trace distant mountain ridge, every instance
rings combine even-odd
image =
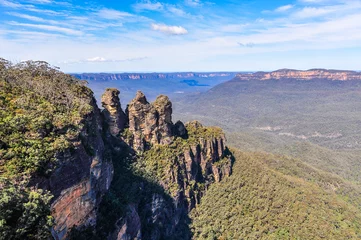
[[[91,73],[71,74],[79,79],[84,80],[108,81],[111,80],[125,80],[132,79],[130,80],[145,79],[165,79],[170,78],[174,79],[181,78],[179,79],[190,78],[202,78],[223,77],[234,76],[236,72],[205,72],[201,73],[187,72],[177,72],[173,73]]]
[[[308,80],[320,79],[333,80],[343,81],[354,80],[361,80],[361,72],[352,71],[346,70],[340,70],[318,69],[303,70],[285,69],[281,69],[276,71],[271,72],[267,72],[245,73],[237,74],[234,80],[267,80],[274,79],[278,80],[283,79]]]

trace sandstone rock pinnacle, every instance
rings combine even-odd
[[[119,98],[119,90],[112,88],[108,88],[102,96],[102,105],[104,108],[103,113],[106,121],[109,127],[110,132],[113,136],[117,136],[124,129],[127,122],[127,120],[126,116],[121,107],[120,101]]]
[[[173,139],[172,130],[173,126],[172,119],[172,105],[168,97],[162,95],[158,96],[154,103],[150,104],[147,100],[144,94],[140,91],[138,91],[135,98],[131,101],[129,105],[127,110],[129,119],[129,129],[133,134],[133,145],[134,149],[138,151],[142,151],[146,150],[148,144],[170,144]]]

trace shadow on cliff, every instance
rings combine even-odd
[[[162,186],[144,177],[133,169],[132,164],[137,158],[134,150],[121,140],[107,134],[106,138],[106,154],[110,155],[108,159],[113,159],[114,174],[112,182],[109,190],[103,198],[98,210],[98,215],[96,229],[74,229],[71,235],[71,239],[90,239],[94,240],[103,239],[117,239],[117,235],[121,232],[123,237],[125,236],[129,239],[155,240],[160,239],[191,239],[190,220],[187,213],[187,207],[177,205],[172,197],[166,192]]]

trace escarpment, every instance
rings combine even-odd
[[[82,128],[78,136],[74,136],[73,142],[74,148],[70,148],[56,154],[58,164],[53,173],[48,178],[40,177],[32,179],[31,184],[41,188],[49,190],[54,196],[54,201],[51,207],[55,224],[52,230],[52,234],[55,239],[62,239],[67,238],[69,232],[73,227],[82,226],[95,226],[98,214],[97,209],[102,198],[109,188],[113,177],[113,168],[112,159],[107,156],[105,143],[102,138],[103,124],[100,112],[95,103],[95,99],[91,101],[93,110],[81,120]]]
[[[127,202],[126,210],[127,214],[120,217],[116,222],[111,237],[119,239],[163,239],[171,238],[179,234],[177,238],[190,239],[190,233],[186,229],[187,216],[188,212],[199,204],[203,195],[211,183],[220,181],[231,174],[232,162],[232,156],[225,144],[225,136],[221,129],[214,127],[205,127],[196,121],[185,124],[179,121],[173,124],[172,119],[172,104],[167,96],[159,95],[153,103],[149,103],[143,93],[139,91],[127,107],[126,114],[128,118],[129,126],[125,128],[118,139],[123,140],[134,151],[133,160],[131,164],[133,170],[143,178],[134,180],[131,184],[132,188],[153,188],[148,183],[154,183],[165,192],[153,190],[143,195],[145,190],[137,193],[136,200]],[[120,188],[128,188],[128,184]],[[119,186],[115,192],[120,190]],[[119,103],[112,103],[113,106]],[[116,97],[112,99],[118,101]],[[124,175],[124,172],[119,174]]]
[[[286,69],[281,69],[276,71],[270,72],[262,72],[238,74],[236,75],[235,79],[242,80],[280,80],[284,79],[295,80],[318,80],[316,79],[339,81],[361,80],[361,73],[354,71],[333,70],[323,69],[312,69],[304,71],[300,70]]]
[[[187,124],[178,121],[174,124],[172,120],[172,104],[167,96],[162,95],[150,104],[142,92],[138,92],[124,112],[119,101],[119,91],[115,89],[107,89],[102,98],[103,111],[99,109],[91,91],[79,80],[62,73],[43,62],[26,62],[14,66],[4,60],[0,60],[0,194],[8,199],[10,207],[0,203],[0,211],[6,213],[6,220],[1,218],[0,236],[6,239],[32,239],[36,238],[73,239],[144,239],[191,239],[188,212],[198,204],[210,184],[220,181],[231,173],[232,163],[232,155],[226,147],[224,134],[220,128],[206,127],[195,121]],[[13,205],[20,211],[6,212]],[[27,206],[34,206],[34,210],[28,211]],[[8,194],[13,195],[9,201]]]

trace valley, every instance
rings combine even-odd
[[[120,98],[121,102],[128,102],[133,98],[134,94],[137,90],[141,90],[147,95],[150,100],[154,100],[158,94],[165,94],[173,99],[177,98],[181,98],[185,95],[195,93],[199,93],[204,92],[217,85],[233,78],[237,74],[233,72],[221,72],[216,73],[142,73],[144,74],[136,73],[122,73],[116,74],[108,73],[90,74],[92,73],[72,74],[72,75],[82,80],[88,81],[89,86],[94,92],[95,96],[99,103],[102,94],[106,88],[117,88],[121,89]]]
[[[14,65],[2,59],[0,83],[0,123],[2,127],[0,146],[0,207],[3,224],[0,228],[1,239],[23,238],[88,239],[94,240],[105,239],[281,239],[357,239],[361,237],[361,154],[360,143],[361,109],[358,103],[361,98],[361,81],[355,79],[356,73],[352,71],[352,79],[334,79],[350,72],[322,70],[322,74],[309,73],[281,70],[274,73],[246,73],[229,76],[214,73],[206,76],[181,74],[171,75],[134,75],[117,79],[92,79],[90,74],[86,82],[61,72],[42,62],[28,62]],[[26,211],[30,203],[34,208],[32,212]],[[128,97],[132,99],[126,105],[123,100]],[[174,94],[182,88],[185,94]],[[144,92],[150,92],[150,99]]]

